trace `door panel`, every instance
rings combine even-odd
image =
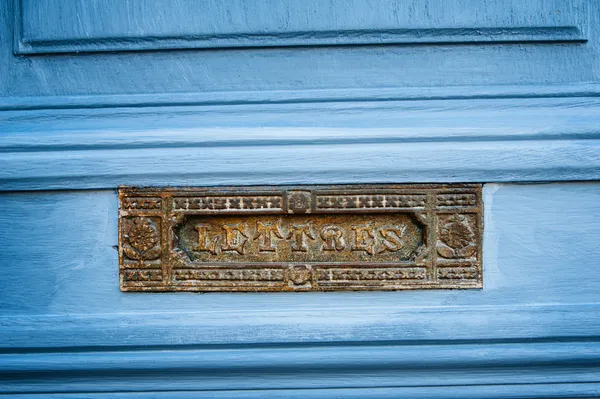
[[[490,42],[583,42],[587,40],[587,16],[589,11],[587,0],[569,1],[488,1],[484,3],[465,4],[459,1],[430,0],[417,3],[406,1],[365,0],[320,2],[315,0],[300,2],[288,1],[258,1],[237,0],[224,3],[215,1],[122,1],[63,2],[52,0],[16,0],[16,22],[20,28],[16,35],[16,52],[23,54],[39,54],[59,52],[99,52],[199,48],[374,44]],[[62,22],[48,25],[48,20]]]
[[[134,294],[119,292],[117,258],[117,200],[115,191],[21,193],[2,195],[3,289],[1,306],[2,368],[6,381],[2,392],[84,392],[161,391],[166,386],[182,398],[185,390],[241,390],[272,389],[275,398],[286,388],[301,396],[303,389],[333,387],[357,394],[367,387],[415,386],[364,393],[386,397],[428,393],[447,385],[446,397],[483,393],[478,385],[502,385],[495,394],[507,391],[511,383],[519,394],[542,392],[537,384],[552,381],[557,393],[566,394],[577,384],[577,393],[589,392],[598,372],[600,349],[595,341],[599,327],[599,280],[589,276],[596,266],[597,237],[600,232],[600,185],[593,183],[531,185],[489,184],[485,186],[484,290],[447,291],[242,294],[229,293],[197,294]],[[319,392],[323,395],[335,395],[337,391]]]
[[[374,0],[337,1],[156,1],[0,0],[0,331],[0,396],[23,398],[234,398],[389,398],[568,398],[600,396],[600,281],[597,277],[600,228],[600,34],[600,3],[592,1],[537,0],[464,2],[431,0],[419,2]],[[484,221],[483,252],[483,289],[386,292],[229,293],[128,293],[119,291],[118,186],[227,186],[383,183],[483,183]]]

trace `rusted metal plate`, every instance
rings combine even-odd
[[[440,288],[482,288],[481,240],[483,227],[481,185],[465,185],[390,185],[198,188],[164,189],[124,187],[120,189],[119,236],[120,284],[122,291],[296,291],[385,290]]]

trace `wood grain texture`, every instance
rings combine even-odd
[[[7,130],[0,137],[0,190],[21,190],[115,188],[120,185],[198,185],[354,183],[524,181],[591,180],[600,178],[600,152],[598,145],[600,118],[600,99],[587,98],[563,98],[517,99],[344,102],[172,107],[168,111],[160,108],[124,109],[118,112],[112,109],[35,111],[6,111],[2,125]]]
[[[207,49],[200,51],[147,51],[160,47],[160,43],[148,43],[148,50],[136,52],[76,54],[77,45],[71,46],[71,53],[39,56],[15,56],[13,38],[19,28],[15,23],[17,13],[12,0],[1,0],[0,5],[0,59],[4,67],[0,71],[0,96],[9,102],[27,97],[63,96],[70,97],[106,95],[162,95],[170,93],[204,93],[267,92],[316,90],[429,88],[468,85],[481,87],[534,85],[539,86],[599,83],[598,3],[592,1],[532,0],[511,2],[488,0],[467,7],[459,1],[443,2],[434,0],[408,5],[408,9],[395,13],[378,13],[377,1],[358,1],[336,10],[339,1],[278,2],[300,8],[312,5],[327,8],[332,12],[317,13],[307,21],[284,16],[281,24],[276,23],[285,12],[275,6],[245,22],[251,24],[266,20],[284,30],[296,24],[333,29],[344,29],[341,25],[350,23],[374,26],[381,22],[396,29],[427,28],[457,27],[473,33],[479,28],[489,26],[498,28],[519,27],[531,33],[528,41],[512,44],[502,41],[492,43],[384,45],[338,46],[336,40],[345,41],[342,30],[332,36],[330,46],[262,47],[247,49]],[[144,18],[151,6],[161,7],[162,2],[73,2],[58,7],[59,1],[26,1],[31,14],[27,19],[40,29],[27,30],[35,38],[64,39],[70,37],[68,32],[83,37],[98,37],[103,30],[138,35],[159,34],[163,31],[202,27],[192,20],[200,13],[188,12],[181,24],[170,25],[181,13],[177,7],[168,7],[171,12]],[[588,42],[557,41],[546,43],[535,43],[544,27],[577,26]],[[216,16],[205,14],[215,26],[243,28],[244,23],[227,23],[226,10],[219,9]],[[529,38],[509,30],[486,36],[522,40]],[[232,10],[232,18],[252,15],[252,11]],[[385,40],[385,34],[373,32],[374,39]],[[184,5],[190,2],[172,0],[171,4]],[[64,18],[55,23],[44,23],[45,20]],[[401,3],[380,1],[393,7]]]
[[[184,398],[192,391],[208,397],[254,397],[328,397],[360,395],[367,397],[480,397],[499,398],[524,397],[591,397],[598,395],[600,310],[598,279],[589,278],[596,265],[597,238],[600,233],[600,186],[597,182],[529,185],[488,184],[484,187],[485,219],[483,291],[269,294],[135,294],[119,292],[116,245],[117,197],[114,191],[11,193],[1,194],[0,239],[6,245],[0,256],[3,278],[0,300],[0,390],[10,396],[20,393],[64,395],[68,397],[135,397],[134,391]]]
[[[351,28],[343,23],[403,25],[406,29],[449,26],[466,28],[520,26],[533,32],[541,26],[577,26],[588,42],[556,41],[544,44],[527,41],[514,46],[506,42],[459,44],[263,47],[248,49],[206,49],[202,51],[156,51],[18,56],[12,52],[20,15],[13,0],[0,0],[0,190],[103,189],[124,185],[194,185],[404,182],[503,182],[592,180],[600,178],[597,143],[600,45],[598,3],[527,0],[509,3],[492,0],[467,8],[457,2],[434,8],[436,1],[415,5],[406,13],[379,13],[368,1],[333,12],[318,13],[308,21],[292,21],[277,7],[259,18],[301,24],[318,32],[318,27]],[[139,34],[167,32],[177,14],[157,14],[151,21],[141,17],[159,2],[115,3],[114,15],[106,3],[80,3],[72,8],[52,2],[23,1],[34,39],[68,40],[68,28],[76,35],[100,35],[103,29],[128,35],[138,23]],[[42,18],[65,18],[78,14],[82,21],[44,24]],[[331,11],[338,2],[309,2],[291,7],[322,7]],[[226,22],[215,8],[215,33]],[[248,10],[236,9],[238,18]],[[392,8],[399,3],[383,2]]]
[[[85,393],[31,394],[11,394],[10,397],[21,399],[37,399],[41,397],[53,399],[62,398],[75,399],[105,399],[109,398],[126,399],[157,399],[174,398],[189,399],[201,397],[211,399],[222,399],[229,398],[252,399],[270,397],[287,399],[328,398],[368,399],[397,398],[426,399],[525,399],[542,398],[553,399],[596,398],[598,394],[598,385],[593,383],[567,384],[558,383],[554,384],[523,384],[492,386],[473,385],[456,387],[452,386],[419,388],[409,387],[364,388],[305,389],[214,391],[187,391],[138,392]]]
[[[477,385],[455,387],[451,386],[419,388],[407,387],[373,388],[366,388],[300,389],[245,390],[231,391],[197,391],[187,392],[183,391],[145,392],[80,393],[72,394],[65,393],[40,395],[34,394],[13,394],[9,397],[21,399],[36,399],[40,397],[54,399],[60,398],[97,399],[115,398],[120,399],[158,399],[173,398],[190,399],[199,397],[213,399],[237,398],[246,399],[268,398],[268,397],[289,399],[322,398],[375,399],[390,398],[433,399],[525,399],[542,398],[553,399],[596,398],[598,394],[598,386],[593,383],[571,384],[558,384],[522,384],[493,386]]]
[[[526,42],[571,41],[582,41],[587,27],[587,0],[569,1],[507,1],[489,0],[466,7],[461,1],[440,1],[430,0],[418,3],[383,0],[327,1],[309,0],[301,2],[287,1],[278,2],[236,0],[225,3],[212,1],[200,3],[184,0],[130,2],[107,0],[98,3],[46,1],[15,0],[16,16],[15,51],[20,54],[32,54],[202,48],[369,44],[394,43]],[[61,21],[61,24],[47,24],[48,20]]]
[[[416,182],[511,182],[600,180],[600,2],[594,1],[531,0],[466,2],[430,0],[411,4],[407,12],[390,12],[409,3],[380,0],[280,2],[255,15],[245,0],[215,5],[209,13],[181,12],[188,0],[172,0],[168,13],[159,1],[112,1],[0,0],[0,253],[0,397],[33,398],[335,398],[567,398],[600,396],[600,283],[596,276],[600,230],[600,185],[596,182],[485,185],[484,290],[464,291],[274,294],[130,294],[118,292],[116,185],[188,185]],[[285,10],[321,10],[305,20]]]
[[[284,389],[305,390],[335,388],[339,389],[397,387],[440,387],[461,387],[471,385],[554,384],[596,384],[599,371],[600,345],[588,342],[584,343],[524,344],[488,344],[484,350],[478,345],[433,346],[429,345],[407,346],[384,345],[319,347],[306,346],[281,348],[227,349],[145,350],[123,352],[93,352],[14,354],[0,355],[3,364],[0,373],[8,385],[0,388],[2,393],[89,392],[159,391],[227,391],[233,396],[237,390],[255,390]],[[80,378],[82,374],[93,378]]]

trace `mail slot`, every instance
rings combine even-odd
[[[600,389],[600,0],[0,0],[0,397],[29,398],[328,399],[599,398]]]
[[[121,188],[120,239],[121,289],[125,291],[235,291],[388,290],[433,288],[482,288],[481,259],[482,215],[481,187],[477,185],[350,185],[302,187],[142,189]]]

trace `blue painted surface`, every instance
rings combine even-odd
[[[391,182],[504,182],[600,180],[600,154],[598,143],[600,108],[599,5],[593,1],[534,0],[513,2],[484,1],[476,5],[432,1],[411,5],[401,2],[385,2],[385,8],[370,7],[373,18],[356,19],[371,2],[356,2],[331,16],[338,2],[281,3],[281,7],[327,9],[307,21],[276,7],[265,18],[276,29],[365,29],[375,36],[393,24],[405,29],[506,28],[510,37],[494,43],[466,43],[446,42],[412,45],[311,46],[290,46],[285,36],[271,35],[274,47],[246,48],[254,44],[243,42],[238,49],[164,50],[160,37],[171,37],[169,31],[205,29],[191,23],[199,9],[190,9],[181,25],[172,24],[189,2],[155,2],[73,2],[73,8],[50,1],[23,1],[22,13],[18,9],[19,1],[1,0],[0,5],[0,175],[0,190],[109,189],[122,185],[196,185]],[[510,28],[528,28],[574,26],[585,40],[573,41],[560,35],[545,44],[510,34]],[[23,16],[36,40],[49,46],[34,51],[48,52],[58,42],[65,53],[15,56],[19,44],[12,41]],[[215,7],[213,31],[245,30],[245,25],[227,25],[228,11],[249,24],[249,32],[256,28],[251,8]],[[143,45],[144,51],[110,52],[120,43],[129,46]],[[112,39],[135,34],[136,42]],[[43,24],[52,18],[65,23]],[[399,12],[385,13],[390,6]],[[166,7],[177,11],[160,13]]]
[[[468,5],[458,0],[428,0],[420,2],[381,0],[349,0],[261,1],[234,0],[228,2],[183,0],[130,2],[107,0],[100,2],[15,0],[17,33],[15,39],[16,51],[27,54],[82,51],[125,51],[167,49],[309,45],[391,44],[408,43],[523,42],[584,41],[588,14],[587,0],[522,1],[489,0]],[[60,24],[47,24],[47,20],[60,21]]]
[[[195,185],[355,183],[360,182],[482,182],[600,180],[600,99],[587,97],[574,99],[473,100],[317,103],[191,107],[146,108],[36,111],[8,111],[4,113],[7,132],[0,136],[0,190],[88,189],[114,188],[120,185]]]
[[[0,274],[0,396],[23,398],[231,398],[399,398],[571,398],[600,396],[600,281],[598,274],[600,225],[600,3],[594,0],[446,1],[355,1],[205,2],[202,9],[187,0],[153,1],[0,0]],[[195,185],[441,182],[481,182],[485,184],[484,290],[467,291],[240,294],[124,294],[117,289],[117,185]]]
[[[262,395],[298,397],[364,394],[368,397],[425,397],[432,385],[435,397],[516,397],[518,392],[536,398],[600,394],[600,280],[590,277],[597,264],[597,238],[600,234],[600,183],[575,183],[567,184],[519,185],[485,185],[484,290],[442,291],[282,294],[127,294],[119,292],[116,260],[117,200],[115,191],[17,193],[0,196],[3,211],[0,234],[5,247],[0,259],[4,274],[0,311],[0,360],[1,392],[117,392],[120,397],[130,397],[129,391],[169,391],[171,395],[185,397],[184,391],[192,390],[219,396],[211,390],[232,390],[228,394],[252,397],[252,390],[275,389]],[[542,387],[550,382],[554,392]],[[56,225],[62,226],[61,234],[56,234]],[[379,389],[365,393],[366,386]],[[501,385],[497,390],[483,387]]]
[[[16,14],[13,0],[1,0],[0,5],[0,94],[6,98],[64,96],[77,103],[81,96],[216,92],[252,92],[273,95],[280,91],[330,90],[336,93],[345,89],[397,89],[401,94],[405,89],[461,86],[531,85],[543,90],[546,85],[599,83],[598,3],[593,0],[518,0],[512,1],[484,0],[468,7],[461,1],[394,2],[380,1],[398,9],[397,15],[376,12],[378,1],[354,1],[355,6],[337,8],[338,1],[308,1],[300,4],[331,9],[336,14],[316,12],[311,20],[305,22],[297,15],[284,13],[276,7],[270,7],[269,14],[254,18],[251,10],[232,10],[232,17],[258,22],[263,18],[285,31],[286,27],[304,24],[307,30],[317,25],[340,29],[351,28],[350,18],[360,17],[356,23],[374,31],[395,24],[395,28],[530,28],[568,26],[578,27],[585,42],[565,41],[538,43],[528,41],[457,44],[331,46],[305,46],[238,48],[226,50],[172,51],[155,51],[80,54],[80,42],[65,43],[64,51],[71,49],[72,53],[41,56],[15,55],[14,35]],[[98,32],[107,27],[109,37],[136,31],[160,34],[170,30],[203,28],[187,22],[198,15],[197,8],[180,10],[190,2],[171,0],[167,2],[149,1],[113,2],[136,12],[121,12],[116,8],[110,18],[104,16],[111,12],[111,2],[53,1],[25,0],[30,31],[40,32],[40,38],[55,39],[102,36]],[[216,27],[229,27],[224,9],[222,14],[208,17]],[[190,18],[179,27],[173,27],[172,19],[183,12]],[[170,10],[144,19],[153,7]],[[298,2],[283,1],[278,4],[302,7]],[[64,19],[51,24],[52,16]],[[148,36],[149,47],[154,36]],[[59,9],[51,5],[63,4]]]

